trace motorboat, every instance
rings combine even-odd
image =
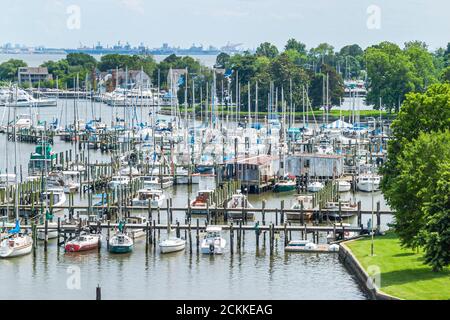
[[[213,209],[215,208],[215,204],[211,202],[211,196],[213,192],[213,190],[199,190],[195,199],[191,201],[190,206],[191,210],[191,214],[206,214],[208,213],[208,209]]]
[[[56,207],[52,211],[54,212],[63,211],[63,208],[58,208],[59,206],[63,206],[66,201],[66,196],[64,191],[63,188],[47,188],[46,192],[42,192],[42,194],[48,206]]]
[[[146,236],[146,232],[145,232],[144,228],[127,228],[126,233],[130,238],[134,240],[138,238],[140,238]],[[142,216],[133,216],[127,218],[127,224],[133,224],[146,225],[147,221],[147,218]]]
[[[119,187],[127,186],[129,184],[130,180],[129,176],[113,176],[111,180],[108,184],[108,185],[111,189],[115,189]]]
[[[222,228],[219,226],[206,226],[206,234],[203,239],[201,243],[201,254],[222,254],[226,246],[226,241],[221,235]]]
[[[32,239],[29,235],[23,234],[13,234],[9,235],[0,242],[0,258],[10,258],[25,255],[31,253],[33,243]]]
[[[362,174],[358,176],[357,181],[357,186],[358,190],[366,192],[378,191],[380,187],[380,184],[381,178],[379,175],[371,174]]]
[[[133,206],[143,206],[148,207],[150,202],[151,207],[155,208],[162,207],[163,203],[166,198],[162,190],[158,189],[140,189],[136,198],[135,197],[132,201]]]
[[[241,193],[240,190],[237,190],[237,193],[233,194],[229,200],[227,201],[226,206],[227,209],[252,209],[254,208],[252,204],[248,201],[248,197],[244,194]],[[227,211],[228,217],[231,217],[233,220],[238,219],[244,219],[242,211]],[[247,219],[253,219],[254,217],[254,212],[247,211],[246,214]]]
[[[338,180],[338,191],[341,192],[347,192],[351,190],[351,183],[345,180]]]
[[[153,189],[165,189],[170,187],[173,186],[173,178],[169,176],[157,177],[159,176],[145,176],[140,178],[143,180],[143,184],[144,188]]]
[[[286,216],[287,220],[296,221],[300,221],[301,219],[301,210],[312,210],[314,206],[313,205],[313,196],[311,195],[297,195],[295,198],[291,207],[291,210],[298,210],[298,212],[286,212]],[[311,213],[304,213],[304,219],[310,219],[311,217]]]
[[[318,181],[309,181],[307,185],[307,191],[312,192],[318,192],[324,188],[324,184],[322,182]]]
[[[339,220],[342,218],[348,218],[353,216],[357,213],[358,205],[349,201],[343,201],[337,202],[329,201],[325,203],[324,207],[327,211],[326,210],[326,215],[329,219],[334,220]],[[339,215],[339,208],[341,209],[341,213]]]

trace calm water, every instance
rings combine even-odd
[[[29,67],[35,67],[40,65],[47,61],[57,61],[65,58],[67,56],[64,54],[0,54],[0,63],[4,62],[10,59],[17,59],[25,61]],[[197,60],[202,64],[208,67],[212,67],[216,61],[216,55],[192,55],[192,57]],[[155,61],[159,63],[161,61],[165,59],[169,55],[153,55]],[[102,55],[92,55],[99,61]]]
[[[7,260],[0,260],[0,299],[94,299],[97,284],[101,285],[103,298],[108,299],[366,299],[354,278],[338,260],[337,255],[284,253],[282,236],[277,242],[273,257],[269,257],[269,248],[262,244],[257,252],[254,233],[248,232],[245,236],[244,247],[240,255],[236,250],[232,256],[228,251],[222,256],[213,257],[198,255],[194,246],[192,256],[188,250],[163,256],[152,248],[146,253],[144,240],[137,241],[133,252],[125,255],[114,255],[107,252],[105,242],[100,252],[95,251],[79,254],[65,254],[62,249],[58,251],[54,240],[50,241],[48,252],[44,253],[42,241],[38,243],[36,254]],[[184,207],[199,189],[214,187],[214,178],[204,178],[198,186],[178,186],[165,191],[167,196],[172,198],[174,207]],[[290,207],[294,194],[267,193],[260,195],[249,195],[249,201],[259,209],[264,198],[268,208],[280,207],[280,200],[285,200],[285,208]],[[68,112],[66,117],[62,116],[74,103],[70,100],[61,100],[57,108],[39,108],[39,119],[48,121],[57,115],[64,121],[71,121],[73,117]],[[0,154],[0,169],[4,169],[8,160],[11,171],[14,163],[12,143],[5,143],[6,136],[1,134],[0,143],[6,152]],[[34,145],[17,143],[18,161],[26,171],[29,156],[34,150]],[[362,200],[362,210],[372,209],[372,195],[363,193],[351,194],[342,194],[343,199]],[[100,104],[94,104],[96,116],[101,114],[102,120],[108,123],[113,115],[110,107]],[[80,102],[78,110],[80,118],[92,119],[91,104]],[[61,152],[74,147],[69,143],[55,140],[54,151]],[[381,193],[374,193],[374,203],[380,201],[382,210],[388,209]],[[91,150],[91,159],[107,160],[108,156]],[[184,223],[184,214],[174,212],[174,219]],[[163,224],[166,220],[166,211],[162,209],[160,219]],[[382,216],[383,230],[391,218]],[[76,195],[77,202],[86,204],[88,200]],[[274,214],[267,214],[266,221],[274,221]],[[293,239],[300,238],[300,233],[292,232]],[[370,216],[363,216],[363,222],[366,226]],[[325,235],[321,236],[320,242],[326,242]],[[229,233],[225,232],[224,237],[229,241]],[[165,238],[165,232],[161,230],[161,238]],[[255,219],[261,221],[261,216],[257,214]],[[195,232],[192,239],[195,246]],[[0,108],[0,118],[4,112]],[[155,212],[152,219],[157,219]]]

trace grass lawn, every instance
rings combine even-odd
[[[376,237],[374,243],[374,250],[375,256],[370,256],[371,238],[360,239],[346,244],[352,251],[355,256],[366,270],[368,266],[377,265],[381,271],[381,290],[386,293],[400,298],[409,300],[416,299],[426,300],[435,299],[450,299],[450,266],[441,272],[433,272],[429,266],[423,264],[423,260],[422,253],[409,250],[402,249],[396,234],[389,233],[384,236]]]

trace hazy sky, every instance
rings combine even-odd
[[[401,43],[411,40],[423,40],[433,49],[450,43],[450,1],[446,0],[267,0],[1,0],[0,43],[19,43],[34,46],[41,45],[56,47],[77,47],[81,44],[91,46],[98,41],[111,45],[119,41],[128,41],[133,45],[143,42],[148,47],[159,47],[164,41],[174,46],[188,47],[193,44],[221,46],[228,42],[243,43],[244,48],[254,48],[263,41],[272,42],[281,48],[289,38],[293,37],[304,42],[310,47],[325,41],[339,48],[346,44],[359,43],[362,47],[385,40]]]

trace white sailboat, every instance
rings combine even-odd
[[[171,235],[174,231],[170,229],[168,231],[168,238],[164,240],[159,243],[160,252],[163,253],[169,253],[181,251],[185,249],[186,244],[186,240],[176,237],[171,236]]]
[[[31,237],[27,234],[22,234],[21,231],[19,217],[19,200],[17,175],[15,175],[15,186],[16,184],[15,193],[16,193],[15,200],[15,207],[16,223],[14,228],[8,231],[7,235],[0,243],[0,258],[8,258],[20,256],[28,254],[32,251],[33,241]],[[15,164],[17,167],[17,139],[14,139],[14,150]],[[8,152],[6,152],[6,156],[9,157]]]

